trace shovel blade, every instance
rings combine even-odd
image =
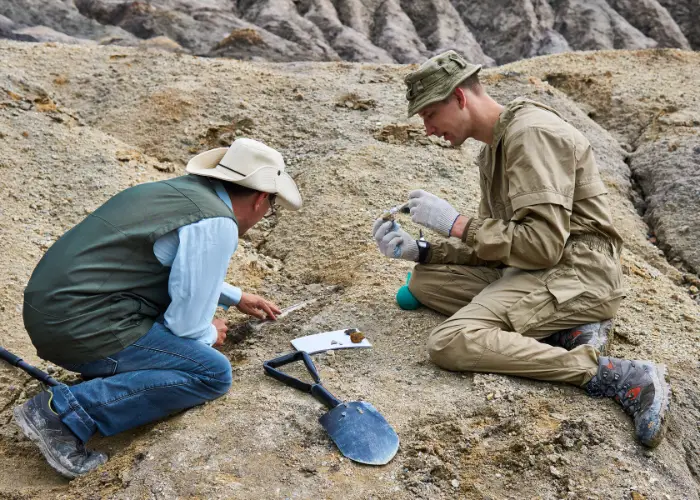
[[[372,404],[365,402],[349,402],[340,404],[322,416],[319,421],[326,430],[343,455],[356,462],[373,465],[383,465],[389,462],[395,455],[399,446],[399,438],[394,430]]]

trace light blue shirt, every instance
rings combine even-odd
[[[155,256],[162,265],[171,268],[168,285],[171,302],[164,315],[164,324],[172,333],[181,337],[190,338],[212,345],[217,339],[217,331],[211,322],[218,304],[225,308],[239,303],[242,293],[240,289],[224,282],[230,259],[238,245],[238,228],[233,220],[225,217],[207,218],[196,223],[183,226],[164,235],[155,242],[153,249]],[[210,178],[218,196],[232,209],[231,201],[222,183]]]

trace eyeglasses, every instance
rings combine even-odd
[[[276,206],[275,202],[277,194],[270,194],[268,197],[269,205],[270,205],[268,210],[265,214],[264,216],[265,218],[269,218],[276,215]]]

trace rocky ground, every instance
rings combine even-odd
[[[652,452],[635,443],[631,421],[612,401],[591,400],[578,388],[494,375],[448,373],[428,362],[424,346],[429,330],[444,318],[429,311],[401,312],[392,294],[402,284],[411,265],[382,258],[368,235],[374,218],[418,186],[443,195],[464,212],[475,210],[478,202],[477,143],[470,142],[458,150],[423,135],[418,119],[406,120],[402,79],[411,67],[340,62],[275,64],[204,58],[132,48],[0,42],[0,200],[0,343],[68,383],[76,378],[39,360],[21,326],[22,291],[41,254],[64,232],[111,195],[132,184],[180,175],[189,156],[241,136],[257,138],[281,150],[305,197],[303,209],[261,224],[242,239],[227,280],[286,306],[312,297],[318,302],[254,334],[240,327],[245,318],[233,312],[219,314],[229,321],[235,333],[223,349],[234,368],[234,385],[225,398],[113,438],[96,438],[89,444],[110,454],[110,462],[88,476],[68,482],[55,475],[11,421],[11,408],[39,391],[38,385],[16,370],[0,364],[0,498],[533,498],[700,498],[700,379],[697,289],[692,289],[691,254],[680,250],[671,266],[638,210],[651,222],[670,220],[648,187],[676,181],[678,173],[663,166],[689,160],[696,136],[700,54],[673,50],[566,54],[490,69],[483,74],[488,91],[504,102],[522,94],[556,107],[591,139],[608,189],[616,223],[627,244],[623,259],[629,293],[620,310],[613,355],[668,363],[673,381],[674,401],[667,440]],[[316,401],[263,375],[262,362],[290,349],[290,338],[345,326],[363,329],[374,348],[314,356],[327,387],[342,399],[371,401],[397,430],[402,445],[395,459],[385,467],[360,466],[343,459],[315,419],[324,412]],[[666,221],[665,233],[691,243],[698,225],[689,221],[686,233]],[[603,102],[600,89],[602,81],[611,98]]]
[[[700,49],[700,12],[696,0],[505,0],[486,2],[459,0],[151,0],[4,0],[0,5],[0,37],[26,41],[131,45],[139,45],[195,54],[272,61],[323,61],[342,60],[378,63],[415,63],[447,49],[457,49],[472,61],[488,65],[501,64],[539,55],[581,50],[665,48]]]

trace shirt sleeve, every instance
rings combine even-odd
[[[164,324],[177,336],[195,339],[210,345],[216,341],[217,335],[216,329],[211,323],[220,297],[223,281],[227,271],[230,259],[237,246],[238,234],[236,224],[230,218],[218,217],[204,220],[178,228],[179,244],[171,269],[168,286],[171,302],[164,315]]]
[[[474,219],[469,222],[464,243],[477,257],[486,261],[498,261],[508,266],[529,270],[549,268],[557,264],[561,258],[570,233],[570,212],[558,204],[540,204],[517,209],[509,222],[498,219]]]
[[[240,302],[242,295],[242,291],[240,288],[236,287],[224,282],[221,291],[218,305],[226,310],[231,306],[236,306]]]
[[[572,210],[577,166],[576,149],[573,139],[563,132],[535,127],[527,127],[511,137],[504,138],[504,155],[506,159],[505,166],[508,185],[508,197],[514,212],[525,207],[541,204],[553,204],[560,205],[570,211]]]

